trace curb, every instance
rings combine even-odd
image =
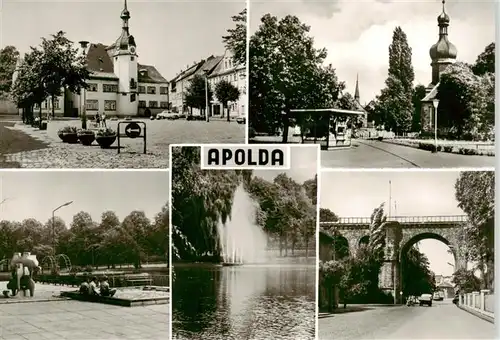
[[[469,313],[486,321],[494,324],[494,317],[491,317],[475,310],[459,305],[457,305],[457,307]]]
[[[399,143],[392,142],[389,140],[382,140],[381,142],[389,144],[407,147],[415,149],[424,151],[428,151],[431,152],[428,150],[422,149],[417,146],[410,145]],[[440,151],[438,152],[444,153],[460,155],[462,155],[461,153],[457,152],[452,152]],[[474,155],[476,156],[495,157],[495,155]]]

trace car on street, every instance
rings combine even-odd
[[[427,305],[430,307],[432,306],[432,298],[433,298],[432,294],[421,294],[421,296],[419,298],[419,304],[420,306]]]
[[[244,116],[239,116],[236,118],[236,122],[239,124],[245,124],[246,122],[246,117]]]
[[[434,301],[443,301],[444,299],[444,298],[439,292],[435,292],[437,293],[434,293],[433,298]]]
[[[179,114],[166,110],[164,110],[156,115],[156,119],[158,120],[165,119],[174,120],[179,118]]]

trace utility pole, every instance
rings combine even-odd
[[[390,219],[391,215],[391,211],[392,199],[391,180],[389,180],[389,205],[388,216]]]

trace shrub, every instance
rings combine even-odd
[[[450,153],[454,152],[453,151],[453,146],[444,146],[444,151]]]
[[[106,128],[102,129],[99,129],[96,135],[98,137],[109,137],[116,136],[116,132],[110,128]]]
[[[77,134],[77,128],[73,126],[66,126],[58,130],[58,134],[63,134],[61,133],[68,134]]]
[[[94,131],[90,130],[79,129],[77,132],[78,135],[95,135]]]

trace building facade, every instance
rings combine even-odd
[[[43,103],[41,109],[42,113],[52,112],[52,105],[56,116],[77,117],[85,111],[88,116],[105,113],[108,117],[117,116],[148,116],[169,108],[169,83],[158,71],[154,66],[141,64],[138,63],[138,52],[134,37],[129,33],[129,25],[130,13],[127,8],[126,0],[121,14],[122,26],[121,34],[112,45],[106,45],[99,43],[80,42],[80,52],[85,56],[87,67],[90,72],[90,77],[87,81],[88,88],[78,93],[72,93],[68,91],[63,91],[63,95],[55,99],[53,105],[50,97]],[[35,112],[39,111],[40,107],[35,107]]]
[[[421,132],[431,132],[435,130],[436,114],[436,109],[434,106],[434,101],[436,98],[441,74],[445,71],[447,67],[455,62],[457,57],[457,49],[448,39],[448,27],[451,19],[445,11],[445,1],[443,0],[443,5],[442,12],[437,18],[439,30],[439,37],[438,42],[431,47],[429,53],[431,58],[432,80],[426,89],[426,95],[421,102]]]
[[[238,89],[240,93],[240,95],[237,101],[228,103],[228,107],[226,111],[228,111],[230,116],[241,116],[245,115],[247,99],[246,76],[246,69],[245,65],[238,64],[234,62],[232,53],[227,49],[220,62],[208,77],[209,84],[214,92],[217,85],[220,81],[224,80],[230,83]],[[223,110],[223,105],[214,93],[214,98],[211,104],[211,110],[214,115],[221,115],[226,114]]]
[[[200,115],[200,110],[195,108],[189,108],[186,104],[186,93],[191,84],[191,80],[197,75],[209,77],[209,76],[219,64],[223,58],[222,56],[213,56],[213,55],[199,62],[195,62],[192,66],[188,66],[185,70],[180,72],[176,77],[169,82],[169,88],[171,107],[174,112],[185,113],[191,113],[196,115]]]

